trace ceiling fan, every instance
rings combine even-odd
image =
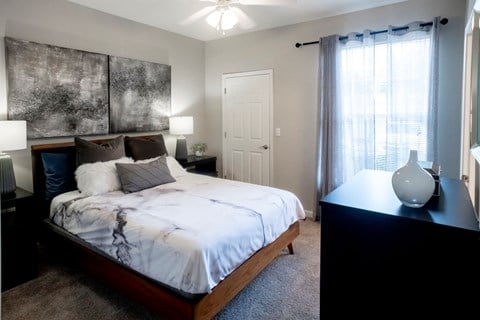
[[[296,4],[297,0],[199,0],[202,2],[211,2],[215,4],[202,9],[193,14],[185,20],[183,22],[184,25],[190,24],[199,19],[207,16],[206,21],[209,25],[220,31],[225,35],[225,31],[233,28],[238,22],[245,30],[253,27],[257,24],[238,6],[279,6]]]

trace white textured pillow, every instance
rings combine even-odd
[[[175,158],[171,156],[167,156],[167,165],[169,168],[171,175],[175,178],[187,175],[188,171],[187,173],[186,169],[181,166]]]
[[[182,167],[175,158],[171,156],[167,156],[166,159],[167,161],[167,165],[170,171],[170,174],[175,178],[179,177],[184,176],[188,173],[185,168]],[[161,157],[154,157],[156,158],[152,158],[143,160],[139,160],[134,163],[148,163],[156,160]]]
[[[121,185],[116,168],[115,163],[134,163],[133,159],[127,157],[123,157],[118,159],[102,162],[88,163],[80,165],[75,172],[75,177],[77,182],[77,186],[80,192],[89,196],[102,194],[107,192],[116,191],[121,189]]]

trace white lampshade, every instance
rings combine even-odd
[[[25,149],[27,146],[26,121],[0,121],[0,192],[2,196],[8,195],[14,193],[16,189],[16,183],[12,159],[9,154],[1,153],[5,151]]]
[[[0,121],[0,152],[3,151],[17,150],[26,149],[27,145],[27,136],[26,121]]]
[[[231,10],[226,10],[223,15],[221,23],[221,29],[224,30],[229,30],[231,29],[237,24],[238,20],[238,19],[235,13]]]
[[[188,135],[193,134],[193,117],[191,116],[182,116],[178,117],[170,117],[169,120],[169,124],[170,128],[169,130],[170,134],[175,135]]]
[[[206,20],[208,24],[214,28],[217,28],[221,17],[221,12],[217,10],[211,13],[211,14],[207,16]]]
[[[220,30],[229,30],[233,28],[238,22],[238,18],[233,10],[229,7],[225,8],[220,8],[211,13],[206,19],[207,23],[211,26]]]

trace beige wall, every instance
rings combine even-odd
[[[222,74],[227,73],[267,69],[274,69],[274,121],[273,128],[281,127],[282,137],[274,137],[274,182],[276,187],[284,188],[297,194],[307,210],[315,210],[315,198],[317,90],[318,46],[314,45],[298,49],[293,46],[297,42],[317,41],[320,36],[335,34],[345,34],[366,29],[381,30],[390,24],[401,25],[417,20],[429,21],[435,16],[448,17],[450,22],[442,31],[441,36],[439,117],[440,151],[440,162],[445,176],[459,177],[459,157],[461,101],[461,77],[465,4],[464,0],[417,0],[340,16],[207,42],[205,54],[206,62],[206,115],[209,121],[208,140],[210,148],[216,154],[221,154],[222,146],[222,115],[221,84]]]
[[[6,93],[4,45],[3,38],[5,36],[59,46],[159,63],[170,64],[172,68],[172,114],[194,115],[195,135],[187,137],[189,142],[205,141],[204,83],[204,42],[167,32],[76,5],[63,0],[0,0],[0,75],[0,119],[6,119]],[[13,158],[18,186],[32,190],[30,150],[22,151],[9,152]],[[50,139],[29,141],[29,148],[32,143],[51,143],[66,140]],[[175,139],[167,136],[168,151],[173,152],[175,147]]]

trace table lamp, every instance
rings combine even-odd
[[[188,153],[186,139],[184,135],[193,134],[193,116],[181,116],[179,117],[170,117],[169,120],[170,134],[175,135],[180,135],[177,137],[176,150],[175,158],[178,160],[186,160],[188,156]]]
[[[16,184],[12,161],[11,157],[3,152],[6,151],[25,149],[27,146],[26,121],[0,121],[0,191],[2,196],[15,192]]]

